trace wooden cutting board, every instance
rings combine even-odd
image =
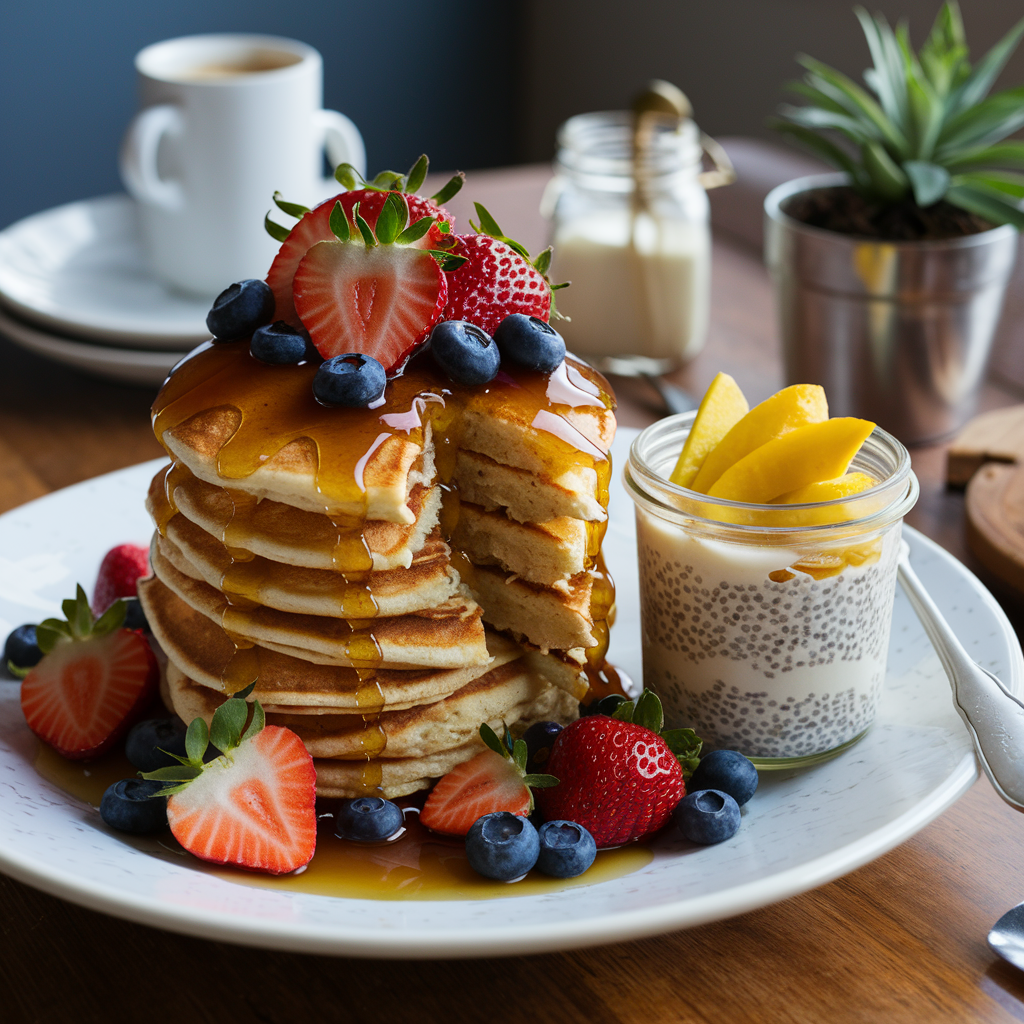
[[[986,413],[971,420],[951,444],[947,459],[947,482],[952,486],[966,486],[967,542],[971,551],[987,569],[1019,594],[1024,596],[1024,404]]]

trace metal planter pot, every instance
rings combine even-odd
[[[850,183],[843,173],[802,177],[775,188],[765,199],[765,259],[775,283],[787,383],[818,383],[825,387],[832,415],[851,415],[871,419],[908,444],[926,443],[953,434],[974,411],[1017,250],[1018,233],[1011,225],[948,241],[880,242],[811,227],[787,215],[787,203],[798,193]]]

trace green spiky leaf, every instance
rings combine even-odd
[[[329,225],[330,229],[337,239],[343,242],[349,242],[351,235],[349,223],[339,199],[335,203],[329,218]]]
[[[482,723],[479,729],[479,733],[482,740],[490,749],[504,757],[508,755],[502,743],[492,728],[486,723]]]
[[[359,211],[359,202],[353,206],[352,214],[356,225],[363,239],[364,243],[367,247],[373,247],[378,244],[377,240],[372,230]]]
[[[436,250],[432,249],[427,251],[436,259],[442,271],[448,272],[456,270],[463,265],[467,261],[467,257],[447,252],[443,250]]]
[[[441,206],[456,195],[461,189],[465,182],[465,175],[461,172],[457,172],[440,190],[431,197],[436,202]]]
[[[303,205],[284,201],[280,192],[276,191],[273,194],[273,200],[276,206],[284,213],[297,219],[301,218],[306,213],[310,212],[310,208]]]
[[[258,700],[254,700],[252,706],[252,717],[248,727],[242,737],[243,741],[253,737],[264,729],[266,724],[266,719],[264,710],[261,704]]]
[[[546,276],[550,267],[553,249],[549,246],[540,252],[533,260],[533,265],[538,272]]]
[[[937,165],[921,161],[908,161],[903,164],[903,169],[910,181],[916,202],[921,207],[929,207],[944,197],[949,186],[951,178],[949,172],[944,168]]]
[[[398,172],[389,170],[385,170],[378,173],[371,182],[367,183],[370,188],[382,191],[389,191],[393,190],[400,185],[403,181],[404,176]]]
[[[409,212],[407,202],[402,193],[398,192],[391,192],[387,197],[379,214],[376,224],[376,237],[381,244],[392,244],[405,229],[408,223]]]
[[[428,172],[429,162],[428,158],[426,154],[422,154],[410,169],[406,177],[406,181],[405,190],[407,194],[415,194],[422,185]]]
[[[186,733],[185,750],[190,763],[197,763],[201,764],[209,743],[209,729],[204,719],[196,718],[189,725]]]
[[[523,783],[531,788],[550,788],[558,785],[560,780],[555,776],[547,774],[527,774],[523,776]]]
[[[879,143],[869,143],[862,147],[863,166],[870,180],[872,190],[882,198],[892,201],[900,200],[905,196],[909,188],[909,180],[906,174]]]
[[[660,734],[664,725],[664,716],[661,701],[652,690],[644,690],[636,700],[632,718],[633,723],[649,729],[653,732]]]
[[[146,773],[141,773],[143,778],[153,781],[172,782],[187,782],[193,780],[201,775],[203,770],[202,766],[195,766],[188,764],[180,765],[163,767]]]
[[[400,244],[407,245],[419,240],[429,231],[431,224],[435,221],[429,216],[425,216],[420,218],[401,232],[396,241]]]
[[[625,701],[616,708],[610,717],[626,722],[632,723],[635,709],[635,702],[631,701]]]
[[[102,636],[112,633],[124,626],[127,613],[127,603],[121,599],[117,599],[111,605],[95,622],[92,627],[92,636]]]
[[[525,773],[528,759],[528,750],[526,742],[522,738],[515,740],[512,753],[512,759],[521,772]]]
[[[268,211],[264,221],[264,227],[267,233],[278,242],[284,242],[288,237],[290,233],[290,229],[284,227],[271,220]]]
[[[69,624],[65,621],[58,619],[47,619],[36,626],[36,636],[37,644],[44,655],[49,653],[61,642],[69,641],[73,639]]]
[[[364,180],[354,166],[348,163],[341,163],[336,168],[334,174],[335,179],[344,187],[346,191],[352,191],[364,183]]]
[[[683,769],[684,778],[688,779],[699,763],[702,742],[692,729],[675,729],[662,731],[661,735]]]
[[[214,714],[210,729],[210,741],[217,749],[226,754],[235,749],[241,741],[242,732],[245,727],[248,715],[248,707],[246,701],[232,697],[220,705]]]

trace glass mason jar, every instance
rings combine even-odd
[[[709,204],[704,189],[733,179],[728,159],[714,141],[702,137],[694,121],[654,117],[648,144],[634,156],[634,120],[631,112],[592,112],[571,118],[559,129],[555,178],[545,200],[545,213],[552,218],[552,281],[571,281],[572,287],[556,292],[558,310],[571,319],[557,324],[570,349],[610,372],[667,372],[702,349],[707,331],[710,284]],[[702,144],[711,152],[719,170],[702,172]]]
[[[695,417],[690,413],[664,419],[643,431],[633,443],[624,476],[626,489],[636,504],[644,682],[661,697],[669,727],[693,727],[710,747],[740,750],[760,768],[786,768],[809,765],[836,755],[862,737],[875,717],[885,677],[902,519],[918,499],[919,488],[905,447],[877,426],[849,467],[875,478],[876,486],[850,497],[808,505],[758,505],[713,498],[670,483],[668,478]]]

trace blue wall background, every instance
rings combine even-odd
[[[517,157],[513,80],[519,40],[518,4],[463,0],[393,0],[359,3],[343,0],[0,0],[0,226],[57,204],[121,189],[116,156],[123,132],[137,107],[133,55],[151,42],[186,34],[233,31],[269,33],[300,39],[322,51],[325,67],[325,107],[341,110],[357,123],[366,141],[370,173],[385,167],[405,170],[421,152],[428,152],[435,169],[468,169],[513,163]]]

